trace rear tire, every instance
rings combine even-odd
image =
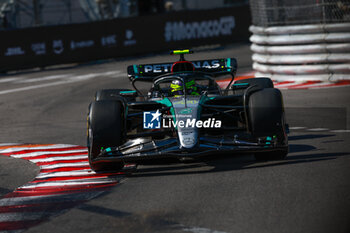
[[[256,78],[244,79],[235,81],[235,84],[248,83],[250,87],[251,86],[255,86],[256,84],[256,88],[253,89],[273,88],[274,88],[274,86],[272,81],[270,78],[266,78],[262,77],[260,78]],[[239,90],[235,90],[234,93],[234,94],[238,95],[242,95],[243,94],[245,90],[243,89]]]
[[[276,136],[278,145],[281,146],[281,149],[276,151],[270,152],[261,152],[255,153],[255,158],[258,160],[284,159],[288,153],[288,140],[285,128],[285,117],[283,105],[283,101],[281,92],[277,89],[273,88],[266,88],[253,93],[251,95],[249,98],[249,116],[250,128],[253,136],[257,137],[272,136],[270,137]]]
[[[122,103],[118,101],[108,101],[104,100],[102,101],[95,101],[91,103],[89,108],[88,123],[88,151],[89,163],[91,167],[94,171],[105,171],[114,170],[114,171],[122,169],[124,165],[122,162],[109,163],[104,163],[93,161],[97,158],[101,151],[101,148],[116,147],[121,145],[123,141],[124,121],[124,111]]]

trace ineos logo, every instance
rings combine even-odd
[[[53,50],[55,54],[60,54],[64,51],[63,42],[62,40],[54,40],[53,43]]]
[[[129,40],[131,40],[133,36],[133,31],[130,30],[126,30],[126,38]]]
[[[137,43],[136,40],[135,38],[134,40],[134,32],[132,30],[128,29],[127,31],[126,29],[125,36],[126,40],[124,42],[124,46],[128,46],[135,45]]]

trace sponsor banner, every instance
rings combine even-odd
[[[216,44],[226,44],[238,41],[248,41],[249,37],[250,13],[248,5],[244,6],[211,10],[205,10],[174,12],[165,14],[116,19],[89,23],[68,25],[38,27],[19,30],[0,31],[0,71],[44,66],[67,63],[84,62],[93,60],[135,55],[144,53],[186,48],[190,48],[196,46]],[[170,66],[159,68],[168,70]],[[157,66],[151,68],[157,70]]]
[[[209,38],[232,35],[232,33],[235,27],[235,16],[224,16],[226,17],[221,17],[217,19],[200,21],[190,21],[186,22],[182,21],[170,21],[166,22],[165,31],[165,40],[168,42],[174,41],[196,39],[205,38]]]

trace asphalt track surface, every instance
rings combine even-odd
[[[336,87],[338,88],[307,90],[282,90],[291,130],[289,137],[290,143],[290,153],[285,161],[255,162],[252,155],[239,155],[229,158],[222,158],[204,163],[139,166],[136,171],[122,179],[120,184],[115,186],[101,196],[77,206],[41,224],[29,229],[27,232],[191,232],[199,233],[222,232],[350,232],[350,148],[349,131],[350,87]],[[1,123],[0,143],[64,143],[84,146],[86,142],[86,118],[87,108],[96,90],[104,88],[126,88],[131,87],[124,73],[128,64],[150,63],[176,59],[164,54],[115,61],[111,62],[32,72],[26,72],[0,77],[0,119]],[[38,174],[38,168],[27,161],[0,156],[0,194],[2,195],[31,180]],[[222,57],[236,57],[239,62],[239,71],[244,72],[250,70],[251,65],[249,45],[240,44],[228,47],[202,51],[190,56],[194,59],[200,59]]]

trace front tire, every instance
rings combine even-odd
[[[123,141],[124,123],[124,109],[122,103],[118,101],[109,101],[105,100],[103,101],[95,101],[91,103],[89,108],[88,123],[88,154],[90,167],[95,171],[107,171],[114,170],[114,171],[122,169],[124,165],[122,162],[100,162],[94,160],[98,157],[102,148],[105,149],[109,147],[116,147],[121,145]]]
[[[272,88],[268,88],[253,92],[249,98],[249,119],[250,123],[249,127],[254,137],[260,137],[269,136],[277,138],[277,143],[280,149],[275,151],[269,152],[261,152],[255,153],[255,158],[260,161],[263,160],[270,160],[283,159],[287,156],[288,152],[288,140],[285,128],[285,116],[283,104],[282,94],[278,89]]]

